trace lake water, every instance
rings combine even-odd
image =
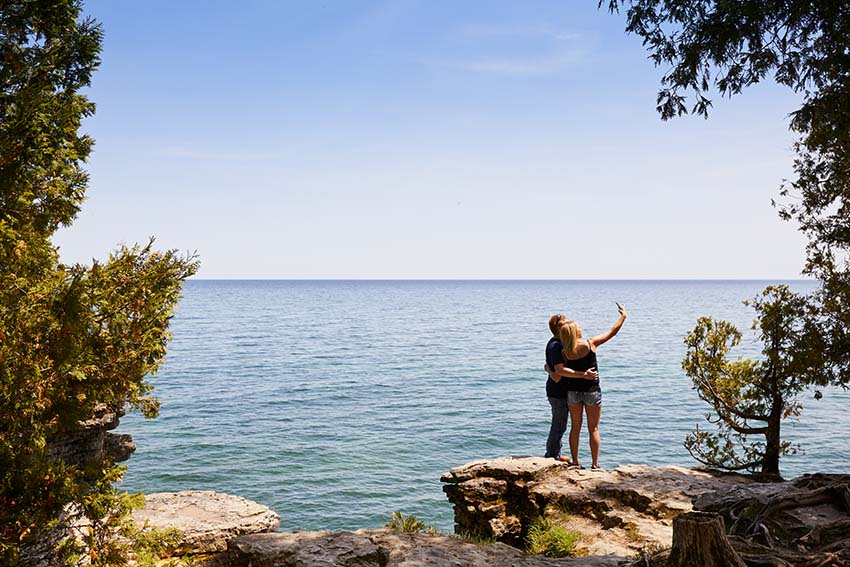
[[[544,349],[549,336],[547,317],[558,311],[578,320],[588,334],[606,330],[617,318],[616,300],[626,304],[630,315],[620,334],[598,350],[603,397],[601,466],[608,468],[627,463],[696,465],[681,444],[687,432],[703,420],[708,406],[698,399],[680,365],[684,352],[683,337],[701,314],[724,318],[748,331],[754,313],[740,302],[763,289],[768,281],[189,281],[172,325],[173,337],[166,364],[151,380],[163,405],[155,421],[128,414],[118,431],[132,434],[137,445],[122,488],[147,492],[207,489],[236,494],[268,505],[280,514],[282,529],[347,529],[380,527],[394,509],[411,513],[445,531],[453,529],[452,509],[441,490],[440,473],[472,460],[509,455],[543,455],[551,413],[545,396]],[[805,394],[800,422],[785,421],[785,437],[801,444],[806,453],[782,459],[781,467],[786,478],[809,472],[848,472],[846,418],[850,394],[831,391],[820,402]],[[752,340],[738,350],[745,355],[758,354]],[[793,289],[812,289],[811,282],[791,282]],[[581,453],[589,461],[584,432]]]

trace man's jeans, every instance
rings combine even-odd
[[[565,398],[560,398],[548,397],[552,413],[552,420],[546,446],[546,457],[557,458],[561,457],[562,438],[566,430],[569,413],[568,410],[568,400]]]

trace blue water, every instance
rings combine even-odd
[[[172,324],[173,338],[166,364],[151,380],[162,403],[160,418],[151,420],[128,414],[119,431],[132,434],[139,448],[130,461],[123,489],[146,492],[209,489],[240,495],[268,505],[281,515],[282,529],[346,529],[380,527],[394,509],[413,514],[444,530],[452,530],[452,509],[441,490],[440,474],[471,460],[508,455],[542,455],[549,423],[543,367],[548,317],[558,311],[578,320],[588,335],[607,329],[617,318],[616,300],[626,304],[630,315],[620,334],[598,350],[603,397],[601,464],[608,469],[624,463],[695,465],[681,444],[687,432],[703,421],[707,406],[699,400],[679,366],[684,352],[682,338],[701,314],[727,319],[748,331],[753,315],[741,302],[763,289],[767,282],[739,281],[408,282],[344,281],[190,281]],[[787,478],[806,472],[848,472],[846,416],[850,394],[831,391],[820,402],[805,394],[800,422],[785,422],[785,437],[801,444],[806,453],[783,459],[782,469]],[[757,354],[752,339],[740,353]],[[812,289],[812,283],[794,282],[796,290]]]

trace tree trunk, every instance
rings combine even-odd
[[[718,514],[694,511],[681,514],[673,519],[673,543],[668,562],[668,567],[691,567],[695,566],[708,567],[746,567],[744,562],[731,546],[726,537],[723,524]]]
[[[765,435],[765,451],[762,469],[762,474],[779,476],[779,464],[781,445],[781,417],[783,405],[781,397],[776,396],[774,400],[767,426],[767,431]]]

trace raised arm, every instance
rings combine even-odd
[[[617,334],[625,321],[627,316],[625,305],[621,305],[618,303],[619,318],[609,331],[602,333],[591,338],[590,341],[596,346],[603,344],[609,340]]]

